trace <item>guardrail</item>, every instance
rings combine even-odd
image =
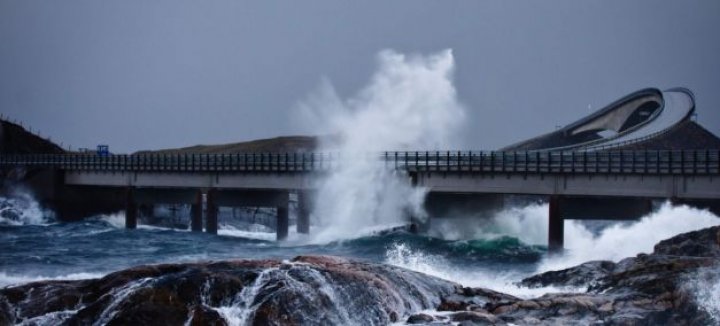
[[[689,174],[720,175],[720,150],[647,151],[544,152],[444,151],[384,152],[379,154],[345,155],[336,152],[314,153],[250,153],[228,154],[157,154],[100,156],[85,154],[0,154],[0,167],[49,168],[76,171],[119,172],[123,171],[140,172],[181,172],[185,173],[206,172],[321,172],[335,169],[348,162],[359,161],[375,162],[389,168],[410,172],[475,173],[566,173],[589,174],[602,173],[625,174]]]

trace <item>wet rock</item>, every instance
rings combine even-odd
[[[10,325],[15,324],[15,318],[14,313],[8,301],[4,296],[0,296],[0,325]]]
[[[443,297],[441,302],[437,309],[439,311],[471,311],[481,313],[486,313],[498,306],[516,302],[520,299],[510,295],[487,289],[482,288],[458,287],[454,294]]]
[[[495,291],[489,289],[479,288],[464,287],[462,290],[462,294],[467,297],[482,297],[486,302],[493,303],[515,301],[520,300],[516,297],[503,293]]]
[[[497,325],[500,320],[495,316],[491,314],[483,313],[468,311],[454,313],[450,316],[451,320],[457,322],[472,322],[467,324],[476,325]]]
[[[387,265],[357,262],[337,257],[305,256],[286,262],[275,260],[247,260],[184,264],[169,264],[137,267],[110,274],[100,279],[76,281],[47,281],[0,289],[0,318],[13,320],[4,324],[27,322],[33,324],[175,325],[188,323],[192,325],[226,325],[226,317],[246,323],[258,325],[317,324],[352,324],[359,323],[386,324],[396,322],[416,311],[433,308],[440,304],[440,297],[455,292],[456,284],[418,273]],[[17,312],[16,317],[7,313]]]
[[[659,243],[654,252],[625,259],[617,263],[599,261],[587,263],[568,269],[540,274],[523,280],[520,284],[531,287],[546,286],[587,286],[585,293],[555,293],[529,299],[523,299],[487,289],[463,287],[448,281],[388,265],[359,262],[339,257],[319,256],[300,256],[290,261],[268,260],[247,260],[142,266],[110,274],[100,279],[72,281],[45,281],[0,289],[0,324],[79,324],[227,325],[230,318],[243,324],[267,325],[338,324],[388,324],[404,320],[410,324],[443,325],[504,325],[606,324],[611,325],[653,325],[657,324],[712,325],[712,318],[695,303],[693,289],[682,284],[701,270],[716,271],[720,265],[720,226],[677,236]],[[716,273],[708,273],[708,281],[715,281]],[[433,309],[444,312],[427,313]]]
[[[592,261],[567,269],[556,271],[551,271],[523,279],[518,285],[531,288],[546,287],[550,286],[561,287],[585,287],[612,273],[615,269],[616,263],[609,261]]]
[[[576,284],[589,284],[587,293],[579,294],[553,294],[504,306],[492,312],[499,316],[509,318],[522,318],[531,317],[546,321],[552,320],[561,322],[571,318],[592,323],[603,323],[617,325],[675,324],[690,325],[702,325],[711,324],[710,316],[699,308],[693,298],[694,296],[683,283],[701,270],[717,268],[720,264],[720,227],[712,227],[703,230],[682,234],[657,244],[653,253],[624,259],[616,264],[605,262],[592,262],[561,271],[548,272],[525,279],[520,284],[531,286]]]
[[[23,315],[35,316],[41,314],[45,311],[59,311],[70,310],[78,304],[83,296],[85,281],[76,281],[78,283],[73,283],[74,281],[40,281],[31,286],[26,285],[13,288],[9,288],[0,290],[0,297],[5,297],[10,305],[15,309],[14,302],[34,302],[38,304],[23,305],[20,311],[15,314],[19,318]],[[76,284],[81,286],[76,288]]]
[[[677,281],[682,280],[684,276],[700,268],[714,266],[719,261],[715,258],[680,256],[648,255],[643,255],[625,260],[618,264],[623,266],[618,271],[598,279],[595,285],[588,288],[592,292],[599,292],[620,293],[630,289],[649,295],[660,295],[664,293],[671,292],[677,287]]]
[[[440,304],[437,308],[438,311],[461,311],[466,310],[471,303],[463,300],[463,298],[453,297],[449,298],[443,298]]]
[[[228,324],[217,311],[204,305],[197,305],[192,310],[192,314],[190,318],[189,326],[227,326]]]
[[[537,298],[523,300],[508,295],[479,288],[458,288],[454,293],[444,297],[437,311],[457,311],[449,317],[456,322],[498,323],[503,322],[520,325],[591,324],[626,325],[653,325],[658,324],[703,325],[712,324],[710,316],[699,308],[694,299],[694,294],[682,283],[696,276],[697,271],[720,269],[720,226],[676,236],[659,243],[652,254],[643,254],[625,259],[617,263],[602,261],[589,262],[564,270],[547,272],[524,279],[518,285],[530,287],[586,287],[585,293],[561,293],[547,294]],[[495,316],[494,320],[474,321],[475,316]],[[718,273],[705,273],[710,277]],[[714,279],[707,283],[718,281]]]
[[[416,314],[409,317],[406,322],[408,324],[420,324],[429,323],[435,321],[434,317],[430,315],[422,313],[418,314]]]
[[[666,255],[720,258],[720,226],[716,226],[707,229],[686,233],[662,241],[655,245],[654,250],[654,255]]]

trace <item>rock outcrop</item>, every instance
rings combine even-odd
[[[642,254],[616,263],[607,261],[589,262],[566,270],[543,273],[520,281],[518,285],[530,287],[586,287],[582,293],[551,293],[529,300],[482,288],[470,288],[419,273],[387,265],[354,261],[338,257],[318,256],[300,256],[290,261],[268,260],[247,260],[142,266],[110,274],[100,279],[72,281],[47,281],[0,289],[0,326],[21,323],[35,325],[81,325],[90,324],[125,325],[219,325],[242,324],[265,325],[314,325],[347,324],[382,325],[393,323],[448,325],[550,325],[589,324],[620,325],[712,325],[720,322],[707,308],[697,303],[695,288],[685,285],[703,272],[701,281],[712,285],[720,281],[720,226],[680,235],[657,244],[652,254]]]
[[[110,274],[100,279],[73,281],[47,281],[0,289],[0,324],[80,325],[95,324],[120,325],[203,325],[249,324],[258,325],[341,324],[366,324],[382,325],[398,321],[416,311],[433,308],[440,304],[441,298],[455,291],[455,284],[422,274],[387,265],[350,261],[342,258],[321,256],[301,256],[290,261],[268,260],[246,260],[183,264],[169,264],[137,267]]]
[[[547,272],[524,279],[517,285],[528,287],[586,287],[586,291],[582,293],[563,293],[547,294],[538,298],[524,300],[507,296],[499,297],[490,295],[482,289],[464,289],[453,295],[444,298],[439,310],[445,310],[480,313],[483,317],[488,313],[497,318],[493,322],[482,318],[481,324],[501,324],[510,323],[518,325],[598,324],[617,325],[712,325],[720,322],[718,315],[713,318],[707,310],[699,306],[693,288],[685,285],[702,271],[715,271],[711,273],[703,272],[704,278],[702,282],[713,284],[720,282],[720,225],[698,231],[682,234],[658,243],[651,254],[642,254],[616,263],[608,261],[594,261],[564,270]],[[434,316],[430,322],[458,321],[454,314]],[[411,321],[420,320],[415,315]]]

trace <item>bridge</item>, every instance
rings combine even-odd
[[[378,155],[365,154],[352,160],[370,160],[383,167],[401,171],[406,174],[413,185],[424,187],[432,192],[503,193],[523,194],[603,196],[614,195],[646,197],[711,199],[720,198],[720,188],[714,183],[719,171],[719,150],[660,151],[640,151],[568,152],[465,152],[461,151],[385,152]],[[0,166],[23,167],[30,169],[51,169],[63,171],[65,185],[122,187],[302,190],[315,188],[317,179],[342,165],[353,163],[338,153],[247,153],[241,154],[164,154],[99,156],[79,154],[0,155]]]
[[[650,213],[655,200],[668,200],[708,208],[720,216],[720,140],[690,120],[695,108],[694,94],[686,88],[657,89],[647,88],[632,93],[591,114],[552,132],[520,142],[497,151],[409,151],[370,153],[315,152],[194,154],[181,152],[126,155],[64,154],[0,154],[0,171],[33,171],[37,174],[47,174],[33,188],[37,191],[51,189],[49,198],[55,198],[60,212],[119,197],[126,211],[126,227],[136,228],[139,207],[157,204],[191,204],[191,230],[218,233],[218,206],[277,207],[277,239],[287,238],[289,226],[289,197],[298,198],[297,227],[299,233],[309,233],[312,198],[319,180],[346,164],[361,160],[395,171],[412,186],[422,187],[428,191],[425,207],[432,219],[450,215],[455,210],[489,213],[502,207],[508,197],[538,196],[549,202],[549,249],[555,250],[563,247],[563,220],[568,219],[632,219]],[[678,145],[677,139],[686,140]]]
[[[562,247],[563,215],[582,212],[590,202],[619,207],[594,212],[595,216],[575,216],[575,218],[621,218],[633,213],[644,214],[650,211],[649,199],[694,200],[716,201],[720,199],[720,150],[646,151],[531,151],[516,152],[450,151],[411,151],[365,154],[349,157],[334,153],[159,154],[102,156],[83,154],[0,155],[0,167],[20,167],[30,170],[54,170],[59,172],[65,186],[112,187],[126,189],[126,227],[137,227],[137,204],[170,203],[189,203],[193,205],[191,226],[194,231],[202,231],[202,204],[206,205],[205,228],[207,232],[217,233],[217,206],[262,206],[278,208],[277,239],[284,239],[288,233],[288,193],[298,193],[301,213],[298,217],[298,232],[309,232],[309,196],[323,177],[353,160],[368,160],[381,167],[397,171],[412,185],[428,189],[428,204],[462,198],[478,207],[497,203],[498,195],[519,194],[548,196],[549,200],[550,245],[554,248]]]
[[[695,96],[689,89],[677,87],[668,89],[664,91],[654,88],[647,88],[632,93],[619,99],[599,110],[553,132],[529,139],[506,147],[501,150],[514,150],[591,151],[618,148],[632,144],[650,140],[658,137],[668,132],[683,122],[689,120],[695,110]]]

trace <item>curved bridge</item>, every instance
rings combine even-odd
[[[552,151],[591,151],[611,149],[647,140],[663,134],[678,124],[689,119],[695,109],[695,102],[693,93],[685,88],[673,88],[663,91],[653,88],[647,88],[632,93],[591,114],[556,131],[505,147],[505,151],[527,150]]]
[[[51,172],[50,187],[59,189],[60,199],[67,191],[84,189],[86,194],[111,189],[119,200],[124,202],[127,228],[136,228],[139,206],[161,203],[191,204],[191,230],[205,231],[217,234],[218,222],[218,207],[277,207],[277,239],[284,239],[289,232],[289,197],[295,196],[299,207],[296,216],[298,233],[309,233],[309,214],[312,194],[320,178],[345,164],[352,164],[356,160],[368,160],[381,167],[396,170],[410,184],[428,189],[426,208],[431,217],[440,216],[449,209],[466,206],[475,212],[502,207],[505,195],[535,195],[549,198],[549,248],[554,251],[563,247],[563,219],[633,219],[652,211],[652,201],[656,199],[691,202],[720,213],[720,146],[708,146],[693,150],[683,150],[683,144],[676,150],[621,150],[627,145],[654,139],[659,136],[676,137],[670,130],[689,119],[695,108],[694,96],[688,89],[676,88],[663,91],[650,88],[635,92],[616,101],[604,108],[559,130],[508,147],[500,151],[431,151],[360,153],[351,157],[334,153],[143,154],[129,155],[57,154],[31,155],[0,154],[0,169]]]

